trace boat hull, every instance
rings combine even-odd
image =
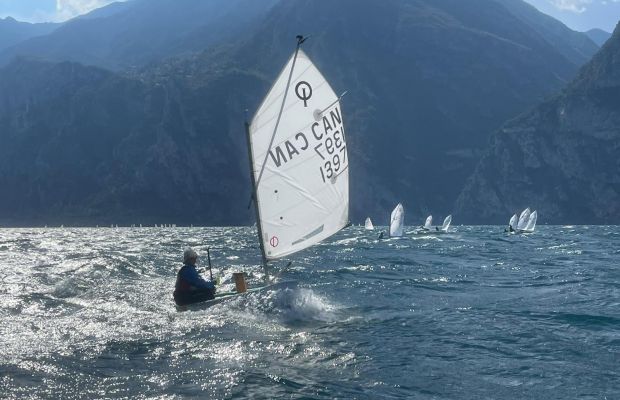
[[[297,281],[285,281],[271,284],[247,289],[247,291],[243,293],[239,293],[235,291],[217,293],[213,299],[181,306],[176,306],[177,311],[203,310],[210,307],[241,296],[245,296],[251,294],[270,290],[293,289],[297,288]]]

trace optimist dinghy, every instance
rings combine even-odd
[[[333,235],[349,225],[349,162],[340,100],[319,70],[301,49],[301,45],[306,39],[298,35],[296,49],[267,94],[250,123],[245,123],[252,182],[252,196],[257,222],[258,237],[266,279],[264,286],[246,289],[237,285],[237,291],[217,294],[215,299],[204,302],[206,307],[244,294],[267,290],[297,287],[297,282],[272,282],[269,278],[268,263],[308,248]]]

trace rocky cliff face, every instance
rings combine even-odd
[[[579,56],[596,48],[587,40],[583,43],[539,27],[542,15],[510,7],[506,0],[341,0],[336,2],[281,0],[259,18],[264,9],[247,9],[235,18],[257,17],[261,23],[246,25],[247,35],[235,35],[235,41],[194,42],[189,37],[205,38],[212,28],[237,22],[224,13],[215,26],[190,25],[169,33],[183,18],[170,14],[179,5],[173,0],[142,0],[134,5],[122,3],[114,12],[74,21],[44,40],[29,41],[20,49],[53,62],[18,59],[0,71],[0,185],[11,193],[0,200],[0,222],[23,224],[76,221],[87,223],[162,223],[164,218],[176,223],[225,224],[249,223],[252,215],[247,208],[250,188],[243,121],[246,108],[250,118],[294,48],[295,34],[312,33],[304,48],[337,92],[349,91],[342,103],[351,159],[351,218],[357,222],[370,215],[378,224],[385,223],[394,204],[403,201],[413,222],[431,213],[448,214],[465,180],[472,171],[490,133],[505,121],[566,84],[576,74]],[[175,48],[173,37],[188,45],[203,43],[207,51],[164,60],[156,50]],[[113,72],[81,65],[102,58],[114,68],[154,60],[148,67]],[[183,4],[199,7],[229,2],[192,0]],[[81,63],[56,62],[74,55]],[[259,4],[253,0],[234,0],[239,4]],[[167,30],[156,30],[163,18]],[[192,21],[202,20],[198,11]]]
[[[539,210],[539,221],[550,223],[603,223],[620,224],[620,27],[615,32],[592,61],[583,67],[573,82],[560,94],[506,124],[492,139],[491,145],[457,201],[457,210],[468,222],[487,223],[507,222],[511,214],[527,206]]]
[[[208,86],[202,93],[185,90],[173,82],[151,85],[121,77],[107,71],[68,62],[53,64],[18,59],[1,72],[11,80],[0,80],[0,169],[0,185],[3,189],[0,204],[4,224],[78,223],[98,224],[121,223],[183,223],[240,224],[248,221],[249,181],[237,158],[246,151],[227,136],[226,129],[218,128],[229,121],[216,115],[203,115],[196,110],[210,103]]]

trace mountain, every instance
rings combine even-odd
[[[0,71],[0,141],[9,145],[0,147],[0,183],[5,190],[0,198],[0,208],[3,222],[11,224],[70,223],[194,223],[201,221],[219,225],[245,222],[249,219],[247,204],[249,197],[247,173],[237,160],[238,151],[226,138],[226,133],[216,115],[202,115],[199,109],[215,101],[209,98],[210,87],[204,87],[204,94],[184,91],[172,82],[161,85],[146,85],[136,80],[130,80],[107,71],[70,62],[56,64],[19,59]]]
[[[29,56],[51,61],[73,61],[114,70],[140,67],[166,58],[204,50],[215,44],[228,42],[242,36],[269,10],[276,0],[185,0],[181,2],[169,0],[133,0],[125,3],[114,3],[66,23],[61,28],[46,36],[30,39],[0,53],[0,65],[8,63],[16,56]]]
[[[74,20],[95,19],[102,18],[106,18],[114,15],[118,13],[124,12],[134,7],[136,0],[128,0],[122,1],[116,0],[116,1],[107,5],[103,7],[97,8],[88,13],[75,17]]]
[[[30,40],[0,54],[0,64],[7,64],[14,56],[32,56],[53,61],[63,61],[70,60],[111,69],[122,69],[130,67],[140,67],[152,62],[193,51],[202,50],[218,42],[230,41],[248,32],[279,0],[185,0],[181,3],[170,0],[133,0],[113,3],[64,24],[63,29],[51,35]],[[596,46],[583,34],[572,31],[557,21],[537,11],[534,7],[520,0],[485,0],[481,6],[488,7],[487,3],[495,2],[506,8],[517,18],[551,44],[571,62],[581,65],[596,51]],[[433,8],[433,2],[416,0],[409,0],[410,7],[418,7],[426,2]],[[467,4],[459,4],[455,10],[466,8]],[[20,42],[29,37],[23,37],[11,45]],[[455,4],[443,4],[449,8]],[[440,0],[437,5],[442,7]]]
[[[539,221],[554,223],[593,224],[620,224],[620,82],[620,24],[613,35],[563,92],[508,123],[493,136],[491,145],[457,201],[457,210],[466,221],[480,223],[507,221],[511,214],[528,206],[539,211]],[[478,216],[482,219],[474,220]]]
[[[591,40],[599,46],[603,46],[606,41],[611,37],[611,33],[608,32],[600,29],[591,29],[591,30],[584,32]]]
[[[20,22],[10,17],[0,19],[0,51],[33,37],[46,35],[52,32],[61,25],[60,24],[50,23],[45,23],[33,24],[24,22]]]
[[[85,63],[86,56],[113,69],[151,62],[145,67],[113,72],[72,62],[46,62],[17,57],[0,71],[0,140],[7,145],[0,148],[0,187],[9,187],[11,194],[0,199],[0,223],[24,224],[45,221],[97,223],[162,223],[162,217],[176,223],[225,224],[249,223],[251,215],[247,208],[250,192],[245,135],[242,124],[247,110],[251,117],[294,48],[295,34],[311,33],[304,47],[337,92],[349,91],[342,103],[351,162],[351,218],[358,221],[369,215],[380,225],[397,202],[403,201],[413,219],[422,219],[429,211],[448,215],[467,177],[471,174],[491,132],[504,122],[563,87],[578,70],[578,55],[595,49],[588,40],[582,49],[571,36],[563,43],[559,34],[553,40],[547,30],[532,28],[537,15],[546,22],[544,14],[518,14],[500,0],[342,0],[335,2],[284,0],[270,6],[243,3],[252,22],[240,28],[233,25],[241,17],[221,0],[187,0],[183,13],[203,22],[207,5],[220,4],[222,16],[181,29],[174,24],[163,26],[147,23],[135,29],[126,22],[155,21],[167,14],[171,22],[177,1],[152,0],[139,12],[146,2],[136,1],[109,16],[72,21],[51,35],[62,45],[33,56],[54,59],[64,51]],[[93,46],[87,55],[80,42],[105,44],[113,41],[120,40],[119,46]],[[183,57],[169,58],[193,46],[205,48],[204,52],[183,52]],[[130,51],[138,43],[150,43],[153,48]],[[245,34],[232,34],[243,27]],[[72,41],[69,34],[82,36]]]
[[[488,142],[488,135],[502,123],[566,84],[577,70],[577,65],[569,60],[544,36],[517,17],[500,2],[484,0],[461,1],[457,0],[403,1],[342,0],[338,2],[288,1],[280,4],[236,56],[243,68],[258,70],[257,75],[266,77],[265,88],[274,77],[291,50],[289,38],[300,32],[312,32],[313,36],[306,44],[306,50],[339,92],[348,91],[343,107],[347,117],[351,156],[352,215],[354,219],[364,218],[366,212],[376,221],[387,221],[388,212],[396,202],[402,201],[421,218],[429,211],[448,214],[464,182],[474,169],[479,153]]]
[[[594,40],[588,35],[581,32],[577,32],[570,29],[560,22],[549,16],[540,12],[532,5],[523,1],[507,0],[495,0],[511,11],[511,13],[524,22],[528,27],[542,36],[547,41],[551,44],[566,58],[577,65],[582,65],[590,60],[592,56],[599,48],[602,44]]]

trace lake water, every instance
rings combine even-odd
[[[297,280],[299,288],[246,295],[202,311],[177,312],[172,301],[172,289],[184,246],[193,246],[201,256],[199,264],[206,265],[206,247],[210,248],[215,273],[223,279],[222,291],[231,287],[232,272],[246,271],[250,287],[263,279],[255,231],[251,228],[100,228],[0,229],[0,399],[188,398],[271,399],[275,398],[312,399],[620,399],[620,226],[540,226],[530,235],[508,235],[498,226],[454,227],[453,233],[437,236],[408,235],[399,239],[377,240],[378,232],[352,226],[320,245],[291,257],[292,264],[279,278]],[[275,270],[285,265],[286,261],[274,263]]]

